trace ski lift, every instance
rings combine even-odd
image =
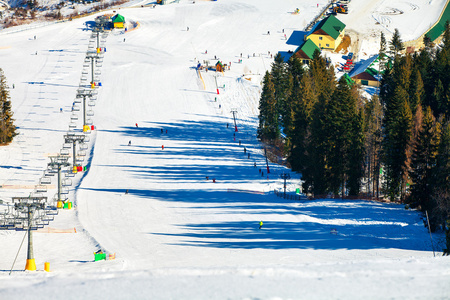
[[[80,106],[78,105],[73,105],[73,111],[80,111]]]
[[[43,176],[40,180],[40,184],[43,185],[47,184],[51,184],[51,178],[46,176],[44,178]]]
[[[80,156],[82,157],[86,156],[86,151],[84,150],[82,150],[77,153],[79,157]]]
[[[65,186],[71,186],[72,184],[72,180],[69,178],[65,178],[64,180],[63,178],[62,185]]]
[[[87,150],[88,149],[88,145],[85,143],[80,143],[79,145],[81,150]],[[86,137],[85,140],[86,142]]]
[[[37,192],[47,192],[47,187],[48,186],[44,185],[39,184],[41,185],[36,185],[35,189],[36,189]]]
[[[84,157],[80,156],[79,158],[77,155],[76,162],[78,164],[82,164],[84,161]]]
[[[92,100],[88,102],[88,106],[92,107],[95,106],[95,101],[92,101]]]
[[[71,149],[72,147],[72,143],[64,143],[63,145],[63,149]]]
[[[76,123],[72,122],[69,124],[69,129],[73,129],[72,130],[76,128],[77,124],[76,126]]]
[[[67,172],[65,173],[65,177],[74,177],[76,173],[73,172],[73,168],[69,168]]]
[[[89,117],[86,121],[86,125],[92,125],[93,124],[93,120],[90,118]]]
[[[66,194],[70,193],[69,192],[69,189],[67,188],[61,188],[61,189],[60,193],[65,195]]]
[[[60,152],[61,155],[70,155],[70,151],[67,149],[61,149]]]
[[[74,99],[74,103],[81,103],[81,97],[77,97]]]
[[[90,137],[86,135],[85,136],[84,141],[85,142],[79,145],[83,145],[84,143],[88,143],[90,141]],[[86,144],[86,149],[83,150],[86,150],[87,149],[87,145]],[[82,149],[81,146],[80,148]]]
[[[71,116],[71,120],[74,121],[78,120],[78,115],[76,114],[72,114]]]
[[[48,177],[49,176],[54,176],[57,172],[52,169],[46,169],[44,172],[44,176]]]
[[[94,111],[92,110],[88,110],[86,113],[87,116],[93,116],[94,115]]]

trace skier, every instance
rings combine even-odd
[[[125,194],[128,194],[128,188],[125,192]]]
[[[256,168],[256,162],[254,162],[254,168]]]
[[[250,153],[248,153],[248,159],[250,159]]]
[[[220,110],[221,106],[219,103],[219,108]]]
[[[270,35],[270,31],[269,32],[268,30],[267,35]]]
[[[241,144],[241,140],[239,140],[239,147]]]
[[[161,129],[161,133],[163,133],[164,132],[162,128]]]
[[[187,31],[189,31],[189,27],[187,27]]]
[[[131,139],[128,144],[129,147],[131,144]]]
[[[244,145],[244,153],[246,153],[246,147]]]
[[[125,37],[123,41],[124,43],[125,41]]]
[[[229,124],[227,122],[227,128],[229,128]]]
[[[261,229],[263,225],[263,223],[261,220],[259,223],[259,229]]]
[[[168,131],[166,128],[166,133],[167,135]]]
[[[162,150],[164,150],[164,145],[161,146]]]
[[[61,109],[60,107],[60,113],[64,112],[63,111],[62,107]]]
[[[135,125],[138,129],[138,123],[137,123]]]

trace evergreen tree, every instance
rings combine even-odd
[[[448,122],[442,127],[436,162],[436,168],[434,168],[433,177],[434,183],[432,196],[433,204],[435,208],[432,212],[431,218],[435,224],[442,224],[444,229],[446,221],[448,230],[447,233],[447,254],[450,254],[450,201],[450,122]]]
[[[420,72],[416,68],[415,72],[412,72],[410,82],[409,89],[410,87],[409,96],[409,101],[412,112],[412,114],[415,114],[416,110],[419,105],[422,105],[422,100],[424,96],[425,91],[424,90],[424,86]]]
[[[349,195],[358,195],[360,191],[361,185],[361,180],[363,176],[363,162],[365,153],[364,148],[364,143],[365,137],[363,133],[363,111],[361,110],[357,111],[355,106],[353,109],[353,115],[350,121],[351,122],[350,135],[350,142],[348,168],[348,178],[347,182],[348,192]]]
[[[310,128],[312,117],[312,111],[317,99],[312,88],[312,78],[306,73],[301,79],[299,85],[299,91],[291,93],[299,96],[299,102],[295,109],[295,113],[294,130],[292,130],[292,141],[290,155],[288,159],[294,171],[298,171],[303,173],[308,164],[309,157],[308,156],[307,151],[310,135]]]
[[[365,146],[367,157],[366,162],[368,183],[372,183],[372,187],[373,195],[377,197],[379,196],[379,174],[381,165],[380,158],[382,136],[381,127],[381,123],[383,115],[383,110],[378,98],[375,94],[370,101],[364,106],[365,114],[364,130],[366,139]],[[370,186],[366,189],[370,191]]]
[[[430,50],[432,46],[432,42],[430,37],[426,34],[425,34],[423,39],[423,43],[425,47],[425,50],[426,48],[428,52]]]
[[[304,180],[303,189],[308,192],[312,193],[317,196],[327,192],[329,186],[327,170],[326,153],[329,153],[327,137],[326,120],[328,99],[322,95],[318,97],[318,101],[314,105],[312,112],[312,116],[310,130],[310,136],[307,143],[307,149],[306,149],[308,160],[306,161],[306,165],[302,173],[302,179]]]
[[[263,84],[263,88],[260,101],[259,110],[260,110],[259,117],[259,123],[258,134],[259,138],[263,139],[274,140],[278,138],[280,133],[279,129],[278,120],[278,112],[276,102],[274,85],[272,81],[271,76],[268,71],[265,73]]]
[[[390,42],[390,51],[391,53],[394,57],[398,55],[404,48],[403,43],[400,36],[399,30],[396,28],[394,31],[394,33],[392,38]]]
[[[380,47],[378,56],[379,64],[379,72],[382,73],[383,73],[386,67],[385,65],[386,61],[386,40],[385,36],[383,32],[381,32],[380,41]]]
[[[292,77],[289,72],[287,65],[279,52],[275,57],[274,62],[272,65],[271,76],[275,91],[275,97],[276,105],[279,116],[280,121],[279,125],[286,126],[290,126],[290,120],[291,108],[289,104],[288,99],[292,89]]]
[[[11,102],[5,76],[2,69],[0,67],[0,145],[5,145],[11,142],[16,134],[16,128],[13,122],[14,121],[12,117],[13,115]]]
[[[340,191],[345,196],[345,188],[349,170],[353,167],[358,167],[350,165],[350,152],[352,145],[352,137],[354,128],[352,128],[356,112],[356,98],[355,100],[345,80],[342,76],[337,87],[327,104],[327,113],[325,116],[325,124],[324,136],[328,151],[326,154],[327,163],[328,181],[330,191],[337,195]]]
[[[386,108],[384,124],[383,159],[386,171],[386,190],[390,199],[393,200],[400,196],[402,191],[402,184],[404,184],[404,176],[406,172],[406,167],[407,157],[406,150],[410,142],[411,134],[411,126],[412,120],[411,111],[408,104],[408,94],[402,87],[397,86],[394,91],[393,95],[387,104]]]
[[[443,35],[443,39],[442,39],[444,46],[444,50],[450,50],[450,24],[448,19],[445,24],[445,27]]]
[[[430,107],[427,107],[423,114],[422,124],[417,137],[414,143],[410,175],[412,181],[411,190],[411,199],[413,206],[421,206],[423,210],[431,210],[433,206],[431,199],[432,192],[434,184],[433,169],[436,165],[436,161],[438,150],[440,134],[440,127],[433,115]]]

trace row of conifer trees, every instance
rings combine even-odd
[[[271,71],[265,74],[261,96],[258,135],[263,141],[270,144],[283,144],[283,150],[292,169],[302,174],[303,192],[316,196],[331,194],[338,196],[361,196],[361,192],[374,197],[383,196],[392,200],[401,200],[413,207],[418,207],[432,215],[433,228],[450,218],[450,31],[448,23],[441,44],[434,45],[425,37],[425,48],[413,54],[402,55],[403,46],[397,29],[387,46],[383,33],[380,40],[379,70],[382,77],[379,88],[370,100],[363,99],[357,86],[350,84],[343,78],[336,80],[333,66],[327,66],[326,61],[317,50],[307,68],[294,56],[286,63],[279,53],[275,58]]]

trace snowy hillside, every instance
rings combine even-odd
[[[96,65],[96,72],[102,84],[89,107],[95,130],[90,133],[83,165],[89,170],[73,177],[68,196],[76,206],[71,210],[61,210],[49,226],[34,234],[34,251],[38,272],[23,272],[26,258],[26,245],[22,247],[12,273],[8,275],[24,235],[23,231],[0,231],[0,299],[320,299],[449,299],[450,260],[432,249],[441,250],[443,235],[435,234],[432,246],[420,214],[398,205],[365,201],[319,200],[284,200],[272,192],[283,188],[282,174],[290,170],[271,163],[268,175],[263,150],[256,138],[261,78],[270,67],[275,52],[295,50],[297,46],[286,42],[294,31],[300,31],[327,5],[328,1],[269,1],[247,0],[213,1],[181,1],[177,4],[149,8],[143,2],[118,10],[128,21],[139,22],[136,29],[126,31],[114,30],[100,39],[101,46],[106,48],[102,62]],[[82,111],[72,111],[78,88],[88,88],[90,65],[85,62],[86,52],[96,45],[90,30],[95,16],[85,18],[9,34],[0,32],[0,63],[10,86],[15,120],[20,133],[12,144],[0,149],[0,199],[7,203],[15,196],[28,196],[43,175],[51,155],[62,152],[64,136],[71,128],[81,134]],[[232,67],[223,73],[196,71],[197,62],[214,64],[219,60]],[[299,174],[292,173],[286,189],[291,196],[300,185]],[[93,252],[100,250],[116,255],[116,259],[94,262]],[[365,23],[374,21],[367,16],[352,24],[353,28],[372,28]],[[422,14],[426,17],[429,6],[414,0]],[[54,177],[46,195],[51,199],[56,192]],[[232,111],[236,112],[238,132],[234,132]],[[353,0],[350,6],[361,7],[367,1]],[[51,273],[43,272],[44,262],[51,262]],[[378,43],[378,38],[367,34],[368,42]],[[427,1],[435,8],[446,1]],[[375,13],[375,7],[367,10],[367,15]],[[417,16],[411,13],[408,23]],[[381,5],[388,1],[371,1]],[[297,7],[301,13],[292,14]]]

